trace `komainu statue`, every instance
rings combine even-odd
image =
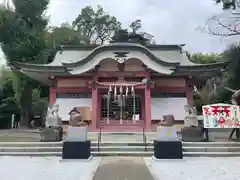
[[[82,122],[82,117],[80,112],[77,107],[74,107],[69,113],[70,118],[69,125],[72,126],[78,127],[79,126],[85,126],[86,124],[86,122],[85,124],[83,120]]]
[[[233,94],[231,98],[231,100],[232,104],[237,105],[239,106],[240,104],[240,90],[234,90],[230,88],[226,87],[223,87],[226,89],[232,92],[233,92]]]
[[[163,118],[163,122],[159,122],[158,125],[159,126],[165,126],[163,127],[167,126],[170,127],[168,126],[173,126],[174,124],[174,120],[175,122],[174,116],[169,114],[170,115],[164,115]]]
[[[82,116],[80,112],[80,108],[74,107],[69,113],[70,118],[69,125],[67,132],[67,141],[86,141],[87,139],[88,128],[87,124],[83,122]]]
[[[184,128],[181,129],[182,139],[183,141],[187,141],[194,142],[203,141],[204,139],[203,132],[201,127],[198,127],[198,120],[196,108],[194,106],[186,105],[185,106],[185,110],[188,114],[189,115],[185,116],[184,123]]]
[[[62,140],[63,128],[61,126],[61,120],[58,114],[59,106],[60,105],[50,105],[47,110],[45,125],[45,129],[43,130],[42,131],[40,135],[41,137],[41,141],[49,142],[54,141],[58,141]]]
[[[198,121],[196,108],[194,106],[186,105],[185,106],[185,110],[188,114],[189,115],[185,116],[184,123],[185,127],[193,127],[191,126],[197,127],[198,125]]]
[[[48,127],[58,127],[60,126],[60,122],[61,122],[60,118],[58,114],[59,109],[59,105],[50,105],[48,108],[46,116],[46,120],[45,125],[46,129]]]

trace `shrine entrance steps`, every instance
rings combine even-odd
[[[135,123],[131,120],[122,120],[122,122],[119,120],[109,120],[109,125],[106,120],[101,120],[98,128],[102,130],[104,132],[141,132],[145,129],[143,129],[145,126],[144,121],[142,120],[135,121]]]
[[[121,135],[116,135],[112,138],[116,139],[108,142],[103,140],[99,145],[97,141],[92,141],[91,150],[92,156],[138,156],[145,157],[153,155],[153,141],[149,141],[145,143],[139,138],[139,141],[130,141],[121,137]],[[62,142],[0,142],[0,156],[58,156],[62,156]],[[207,157],[240,157],[240,142],[183,142],[183,156],[196,157],[204,156]]]

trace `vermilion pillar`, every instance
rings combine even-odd
[[[151,89],[150,87],[146,87],[145,90],[145,126],[146,130],[151,130]]]
[[[54,104],[56,100],[56,90],[55,89],[51,87],[49,90],[49,104]]]
[[[93,88],[92,91],[92,116],[91,127],[92,129],[96,129],[97,127],[97,121],[99,117],[98,118],[99,114],[99,109],[98,100],[99,102],[98,94],[99,96],[98,90],[99,92],[98,88]]]
[[[97,118],[95,119],[97,119],[96,123],[96,127],[99,127],[100,123],[101,115],[101,100],[100,91],[98,88],[97,97],[98,97],[97,100]]]
[[[193,97],[193,81],[192,83],[191,79],[188,78],[186,81],[186,92],[185,90],[186,94],[187,102],[189,105],[193,105],[194,104]]]
[[[140,119],[143,120],[144,120],[145,116],[145,94],[142,94],[141,97],[141,105],[140,103],[141,109],[141,115]]]

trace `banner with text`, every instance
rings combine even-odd
[[[234,105],[230,104],[210,104],[212,105],[208,105],[202,106],[203,117],[204,119],[203,120],[204,128],[240,128],[240,111],[239,106]]]

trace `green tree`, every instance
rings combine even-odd
[[[63,44],[70,44],[74,45],[83,44],[90,44],[90,40],[89,37],[80,35],[78,31],[74,29],[71,25],[67,23],[63,23],[58,27],[51,27],[47,33],[46,38],[47,45],[48,47],[52,47],[54,48],[59,46]]]
[[[221,3],[223,7],[224,11],[226,9],[231,9],[229,8],[236,9],[236,7],[238,0],[213,0],[217,3]]]
[[[49,1],[45,0],[13,0],[14,10],[5,8],[0,9],[0,41],[7,60],[9,65],[15,61],[21,62],[38,63],[45,61],[44,56],[44,50],[46,46],[45,39],[46,30],[46,26],[48,21],[44,14],[44,13],[47,8]],[[22,119],[23,119],[25,123],[29,121],[30,114],[32,101],[31,99],[32,89],[40,85],[31,80],[21,73],[17,72],[14,72],[14,76],[13,87],[15,93],[15,97],[18,104],[21,110]]]
[[[80,35],[80,33],[69,24],[68,23],[64,23],[57,27],[50,27],[46,32],[45,38],[46,46],[44,53],[45,57],[43,59],[47,60],[48,61],[44,63],[47,63],[52,62],[52,61],[55,56],[56,52],[60,49],[61,45],[66,45],[64,44],[71,45],[88,45],[91,43],[89,37]]]
[[[221,82],[217,88],[216,90],[215,97],[214,95],[215,102],[226,102],[230,103],[231,99],[231,97],[233,94],[232,92],[226,89],[226,87],[230,88],[231,89],[236,90],[240,89],[240,81],[239,83],[240,75],[240,46],[238,45],[232,45],[232,46],[227,49],[227,50],[223,52],[223,59],[227,61],[229,61],[229,63],[227,71],[223,77],[222,78]]]
[[[209,81],[208,79],[202,89],[198,90],[195,90],[195,93],[193,99],[194,97],[194,103],[196,107],[198,113],[201,114],[202,112],[202,106],[204,105],[211,104],[212,101],[213,103],[213,99],[215,92],[215,87],[212,80],[210,78]]]
[[[142,27],[141,22],[141,20],[137,20],[133,22],[132,22],[129,27],[130,27],[132,31],[129,32],[128,29],[120,29],[113,34],[115,35],[111,38],[111,42],[132,42],[137,43],[143,45],[154,44],[153,37],[151,34],[144,32],[138,32],[141,28]]]
[[[15,92],[13,86],[15,82],[16,77],[15,76],[11,70],[5,67],[2,67],[0,71],[0,88],[1,86],[0,93],[0,128],[4,128],[9,127],[9,122],[11,119],[11,115],[14,114],[20,114],[21,112],[21,103],[19,103],[18,95]],[[45,112],[48,105],[48,101],[47,98],[45,98],[41,97],[41,90],[38,88],[34,89],[33,89],[31,106],[32,104],[31,113],[32,115],[37,114],[44,115]],[[29,95],[28,98],[30,98]]]
[[[72,24],[73,24],[73,27],[77,29],[81,36],[88,37],[88,39],[90,39],[92,44],[102,44],[109,41],[112,36],[113,36],[114,32],[120,29],[121,25],[121,23],[117,21],[116,17],[112,16],[105,12],[101,6],[97,6],[97,8],[95,11],[91,6],[87,6],[81,10],[81,12]]]
[[[12,114],[17,112],[18,108],[14,101],[13,102],[14,92],[12,87],[12,83],[10,80],[12,77],[13,76],[11,71],[4,66],[1,66],[0,69],[0,129],[7,128],[9,128],[11,123],[11,118]]]
[[[188,52],[188,55],[190,59],[190,61],[195,63],[202,64],[206,64],[217,63],[223,61],[222,55],[217,53],[197,53],[189,54]]]

